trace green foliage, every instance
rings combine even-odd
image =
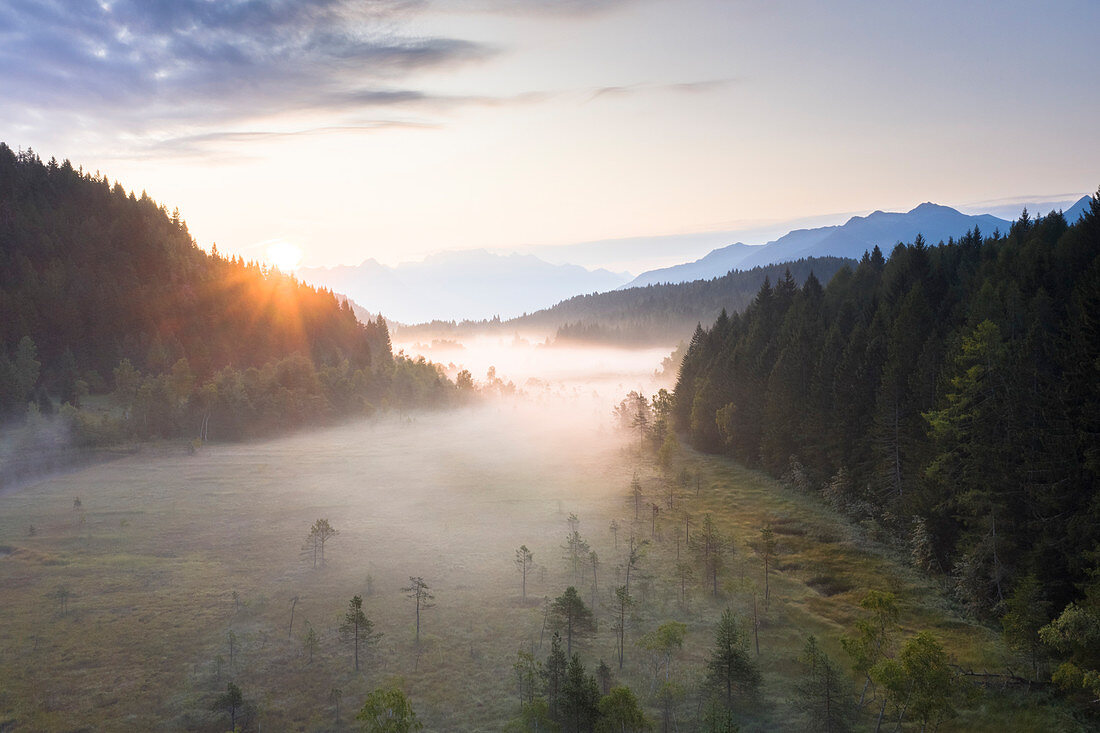
[[[599,718],[595,728],[597,733],[637,733],[651,729],[651,725],[640,706],[636,696],[627,686],[616,686],[600,699],[598,706]]]
[[[1006,602],[1006,613],[1000,618],[1006,643],[1013,649],[1024,655],[1032,669],[1033,679],[1039,679],[1039,666],[1044,654],[1044,649],[1039,636],[1040,628],[1050,620],[1049,603],[1044,600],[1041,583],[1034,575],[1028,575],[1020,581]]]
[[[509,731],[539,733],[553,733],[559,730],[559,727],[550,716],[548,702],[542,697],[538,697],[522,704],[519,718],[511,721],[505,730]]]
[[[923,729],[936,728],[940,722],[956,715],[955,706],[961,698],[957,677],[949,666],[947,656],[942,646],[930,632],[920,632],[905,643],[896,659],[888,658],[880,661],[871,669],[871,677],[880,686],[900,721],[907,717],[919,721]]]
[[[1039,630],[1039,636],[1043,643],[1063,656],[1064,660],[1054,672],[1053,681],[1067,691],[1088,691],[1093,699],[1100,699],[1100,614],[1095,603],[1075,603],[1068,605],[1058,617]]]
[[[559,722],[562,730],[568,733],[579,733],[592,730],[598,720],[600,695],[597,683],[594,677],[588,674],[578,655],[574,654],[571,658],[562,686]]]
[[[550,607],[550,626],[557,631],[564,631],[566,636],[566,655],[572,655],[571,647],[574,636],[583,636],[596,632],[596,621],[593,613],[584,603],[575,587],[569,586],[563,594],[554,600]]]
[[[857,717],[857,708],[849,680],[839,667],[821,648],[814,636],[809,636],[799,661],[803,667],[803,674],[796,687],[797,695],[796,704],[804,713],[806,720],[806,730],[840,733],[851,729]]]
[[[856,633],[854,637],[848,637],[841,640],[842,646],[852,659],[854,671],[870,680],[870,670],[881,660],[893,654],[893,641],[898,625],[899,611],[896,598],[892,593],[874,590],[870,590],[861,601],[860,606],[867,611],[868,615],[856,621]]]
[[[356,720],[361,721],[360,730],[370,733],[406,733],[423,729],[423,724],[417,720],[415,712],[403,691],[396,687],[386,687],[374,690],[367,697],[362,707],[356,716]]]
[[[749,639],[744,620],[726,608],[716,628],[714,645],[706,662],[706,681],[719,703],[725,710],[732,711],[737,703],[750,699],[755,696],[761,682],[761,674],[749,653]]]
[[[645,634],[638,640],[638,646],[652,653],[653,678],[655,683],[662,667],[664,667],[666,683],[671,675],[671,667],[672,655],[674,651],[682,648],[687,631],[686,624],[674,621],[668,621],[659,625],[656,629]]]
[[[520,649],[517,653],[517,660],[512,664],[516,676],[517,692],[521,706],[533,703],[536,697],[537,685],[541,670],[535,659],[534,654]]]

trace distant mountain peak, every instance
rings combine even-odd
[[[960,212],[950,207],[930,202],[924,202],[909,211],[908,214],[921,213],[953,212],[958,213]]]
[[[975,226],[990,231],[998,227],[1007,230],[1011,222],[987,214],[966,215],[953,208],[931,202],[925,202],[906,212],[886,212],[877,210],[865,216],[854,216],[842,225],[826,226],[810,229],[797,229],[761,246],[732,245],[714,250],[703,258],[684,264],[643,273],[625,287],[640,286],[660,282],[681,282],[719,277],[734,269],[740,270],[808,257],[836,256],[857,259],[877,245],[886,253],[898,242],[911,242],[920,233],[930,245],[952,237],[960,237]]]

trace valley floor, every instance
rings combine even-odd
[[[604,404],[582,400],[563,405],[548,401],[501,401],[448,412],[393,416],[254,444],[209,446],[193,454],[133,455],[27,486],[0,499],[0,730],[226,730],[229,716],[211,709],[230,679],[240,686],[248,706],[250,730],[352,730],[354,714],[371,688],[401,684],[427,730],[498,730],[519,712],[513,665],[521,648],[544,660],[549,648],[543,605],[574,583],[586,601],[596,600],[599,631],[576,645],[590,672],[605,659],[617,680],[633,688],[656,720],[651,657],[636,641],[665,620],[687,624],[686,643],[673,656],[670,676],[686,691],[671,711],[676,730],[691,730],[698,713],[697,694],[716,621],[727,606],[750,619],[756,594],[763,692],[739,719],[744,730],[799,729],[804,723],[794,704],[801,649],[810,633],[848,670],[838,639],[851,632],[868,589],[891,590],[901,599],[903,631],[932,630],[962,669],[1000,671],[1013,664],[995,632],[962,619],[942,592],[815,500],[721,459],[682,451],[668,475],[686,467],[693,480],[668,503],[668,481],[629,435],[614,433]],[[986,692],[944,727],[959,730],[1072,730],[1079,725],[1060,707],[1018,694]],[[734,544],[720,577],[718,598],[698,577],[681,589],[675,563],[691,562],[681,529],[686,517],[693,532],[707,512]],[[623,671],[618,671],[610,611],[631,534],[649,542],[631,588],[637,602],[628,630]],[[353,671],[352,645],[337,631],[349,600],[357,594],[382,637]],[[589,572],[577,579],[563,555],[570,513],[598,558],[596,589]],[[762,603],[763,566],[755,547],[766,523],[779,538],[769,604]],[[301,549],[311,523],[325,517],[340,533],[326,545],[323,568]],[[412,575],[422,577],[434,595],[433,607],[423,610],[420,644],[415,641],[413,601],[403,591]],[[520,544],[531,548],[536,563],[524,602],[514,557]],[[630,485],[637,472],[645,501],[637,520]],[[302,637],[311,626],[319,637],[312,657]],[[662,507],[654,522],[650,503]]]

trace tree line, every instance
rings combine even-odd
[[[921,238],[895,247],[887,259],[876,247],[854,267],[843,267],[824,285],[811,274],[800,287],[792,275],[766,281],[743,313],[722,312],[710,328],[697,328],[682,362],[671,406],[671,422],[700,450],[724,453],[821,497],[859,522],[871,534],[900,546],[918,567],[943,579],[969,611],[983,619],[1002,622],[1013,645],[1054,655],[1062,665],[1054,676],[1083,694],[1099,691],[1096,654],[1085,651],[1100,627],[1100,504],[1096,503],[1100,462],[1100,192],[1078,222],[1067,222],[1059,211],[1034,220],[1025,211],[1006,234],[974,231],[931,247]]]

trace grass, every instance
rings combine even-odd
[[[578,410],[565,414],[504,405],[344,426],[263,443],[133,455],[50,479],[0,499],[0,728],[15,730],[134,729],[225,731],[228,718],[210,707],[230,679],[239,684],[264,730],[345,731],[369,690],[382,684],[400,683],[429,730],[497,730],[518,711],[512,669],[518,648],[532,648],[544,659],[550,639],[543,629],[543,599],[556,597],[573,581],[562,551],[570,511],[581,517],[580,531],[598,554],[600,632],[576,644],[591,672],[601,658],[651,706],[652,667],[636,639],[666,619],[688,624],[685,646],[673,656],[672,674],[689,692],[675,714],[682,721],[690,717],[716,620],[726,605],[749,617],[757,591],[764,688],[744,720],[745,730],[798,729],[800,722],[790,706],[801,647],[811,632],[837,661],[848,664],[838,642],[860,615],[859,600],[869,588],[892,590],[902,599],[904,632],[932,629],[960,666],[1000,670],[1008,657],[995,632],[963,619],[934,583],[918,575],[817,501],[722,459],[684,452],[677,461],[701,475],[699,496],[690,491],[661,512],[655,537],[648,514],[635,523],[629,480],[638,469],[647,500],[666,507],[667,486],[654,467],[637,459],[636,442],[620,440]],[[720,578],[720,598],[712,598],[696,577],[683,604],[674,565],[684,509],[696,529],[707,511],[736,547]],[[1003,701],[986,696],[950,724],[957,730],[1069,729],[1063,709],[1006,694]],[[628,633],[625,668],[618,672],[609,606],[630,533],[651,541],[631,589],[638,601]],[[355,674],[351,647],[336,631],[349,599],[357,593],[383,637]],[[309,526],[317,517],[327,517],[340,533],[327,547],[328,566],[314,570],[299,552]],[[412,601],[400,590],[411,575],[422,576],[435,594],[435,607],[423,610],[421,644],[414,642]],[[762,604],[763,567],[753,548],[768,522],[779,541],[769,605]],[[523,543],[536,555],[524,603],[513,551]],[[319,634],[319,647],[310,663],[301,639],[308,621]],[[618,548],[608,527],[612,518],[620,523]],[[577,586],[586,601],[592,594],[588,580]],[[288,634],[292,599],[297,596],[293,631]]]

